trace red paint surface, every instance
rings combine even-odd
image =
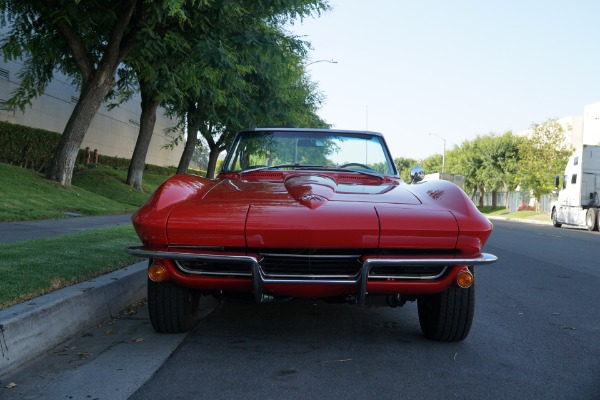
[[[294,171],[258,171],[246,174],[229,173],[214,181],[190,175],[176,175],[165,182],[152,197],[132,218],[137,232],[145,246],[165,250],[170,246],[205,246],[243,249],[377,249],[423,251],[434,249],[438,255],[476,257],[492,231],[492,225],[475,207],[463,191],[449,182],[437,181],[408,185],[391,178],[381,179],[358,174],[338,173],[301,173]],[[438,281],[368,281],[368,293],[397,294],[422,294],[439,292],[453,284],[460,267],[452,267],[448,275]],[[248,278],[219,278],[184,274],[169,263],[169,278],[180,285],[207,290],[253,291],[252,280]],[[325,297],[357,293],[354,285],[296,284],[266,284],[263,290],[276,295],[302,297]]]

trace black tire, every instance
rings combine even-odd
[[[599,227],[598,214],[598,209],[596,208],[588,208],[587,212],[586,213],[586,226],[589,231],[598,231]]]
[[[190,331],[196,325],[198,317],[199,299],[198,293],[193,290],[181,287],[171,282],[164,282],[158,283],[148,279],[148,286],[147,290],[148,298],[148,306],[151,323],[155,331],[159,333],[181,333]]]
[[[417,301],[420,325],[425,337],[431,340],[443,342],[455,342],[460,341],[466,338],[470,331],[473,319],[475,302],[475,285],[465,289],[457,287],[451,287],[441,293],[419,297]]]
[[[557,219],[557,215],[556,208],[555,210],[553,207],[551,216],[552,222],[554,227],[560,228],[562,225]]]

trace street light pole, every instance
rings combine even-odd
[[[442,167],[442,171],[440,172],[444,173],[445,163],[446,142],[446,139],[439,135],[431,133],[430,133],[427,135],[436,136],[443,140],[443,144]]]

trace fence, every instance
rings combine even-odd
[[[496,204],[499,208],[506,207],[508,208],[509,212],[517,212],[525,207],[527,208],[536,209],[536,202],[529,192],[497,192],[496,196]],[[543,213],[551,211],[551,204],[555,199],[555,195],[550,194],[542,196],[542,197],[539,203],[538,211]],[[492,206],[492,193],[485,193],[483,197],[483,206]],[[479,205],[480,194],[476,193],[472,199],[475,204]]]

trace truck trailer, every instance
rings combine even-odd
[[[551,219],[555,227],[560,227],[564,224],[586,228],[591,231],[598,231],[599,224],[598,216],[600,185],[600,146],[590,145],[585,145],[576,150],[570,158],[566,166],[562,182],[562,186],[558,194],[558,200],[552,203]],[[559,189],[560,177],[556,176],[556,187]]]

